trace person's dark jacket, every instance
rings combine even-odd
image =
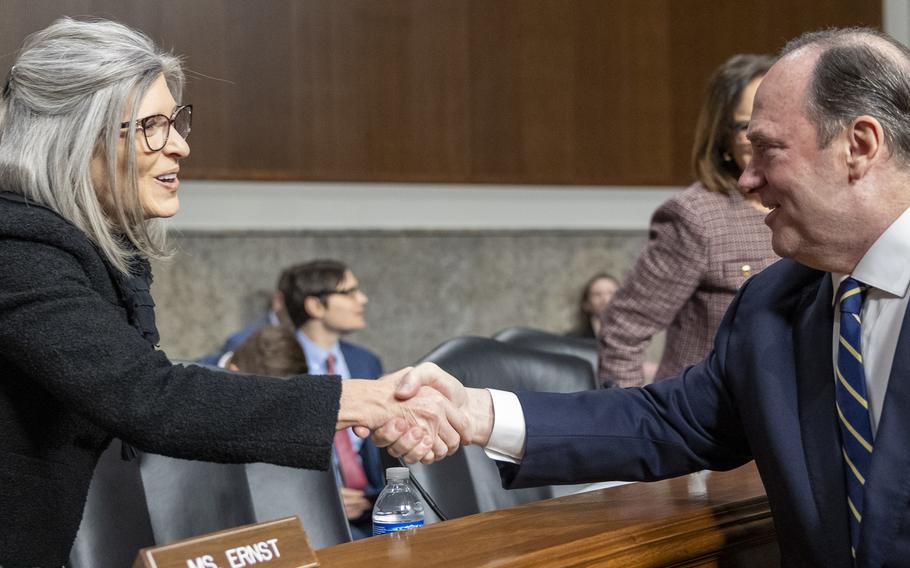
[[[339,406],[340,381],[336,379],[309,380],[305,377],[283,380],[223,374],[196,366],[174,366],[151,342],[156,340],[150,295],[143,293],[142,279],[121,278],[80,230],[48,209],[25,202],[17,196],[0,193],[0,565],[9,568],[20,566],[60,566],[66,563],[81,518],[90,479],[99,456],[115,435],[143,451],[182,458],[221,462],[268,462],[287,466],[327,469]]]

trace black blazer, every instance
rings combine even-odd
[[[172,366],[164,353],[154,348],[131,323],[131,307],[124,303],[119,279],[81,231],[48,209],[0,195],[0,510],[0,566],[63,566],[76,535],[95,462],[114,435],[142,450],[182,458],[221,462],[268,462],[280,465],[327,469],[340,398],[340,381],[302,377],[287,381],[249,376],[229,376],[196,366]]]
[[[784,259],[748,281],[730,307],[716,336],[714,350],[705,361],[688,369],[680,377],[641,388],[603,390],[566,395],[524,393],[519,395],[527,422],[527,450],[520,466],[500,464],[504,479],[512,487],[552,483],[603,480],[653,480],[705,469],[732,469],[754,458],[768,493],[784,566],[852,567],[843,464],[836,413],[832,347],[832,287],[830,275]],[[910,566],[910,383],[910,320],[905,316],[894,360],[865,489],[863,523],[856,563],[857,567]]]

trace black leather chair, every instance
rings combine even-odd
[[[154,454],[141,454],[140,466],[156,543],[165,544],[199,535],[256,522],[244,464],[222,464],[173,458]]]
[[[561,335],[535,329],[523,327],[509,327],[493,335],[493,339],[513,345],[535,350],[566,355],[571,355],[585,360],[590,364],[596,377],[598,362],[598,348],[596,339]]]
[[[104,566],[131,566],[139,549],[154,546],[155,542],[138,462],[121,460],[121,442],[115,439],[101,456],[97,465],[92,479],[82,520],[69,559],[69,568],[92,568]]]
[[[92,568],[100,566],[130,566],[141,548],[169,543],[181,539],[241,525],[295,515],[300,518],[312,546],[320,548],[351,541],[351,536],[333,471],[310,471],[264,464],[223,464],[179,459],[139,452],[137,459],[126,461],[121,460],[121,442],[115,439],[100,458],[91,483],[83,517],[69,560],[69,568]]]
[[[596,388],[595,374],[590,364],[572,354],[531,348],[481,337],[458,337],[445,342],[423,357],[419,362],[432,361],[461,380],[466,386],[507,390],[524,390],[548,392],[574,392]]]
[[[295,515],[299,517],[313,547],[320,548],[351,541],[351,537],[333,472],[304,470],[261,463],[249,464],[223,464],[186,460],[151,454],[142,454],[141,468],[156,544],[162,544],[233,527]]]
[[[594,374],[588,363],[574,356],[549,353],[524,348],[485,338],[473,337],[461,337],[447,341],[422,358],[419,362],[431,361],[460,379],[466,386],[495,388],[506,390],[530,390],[550,392],[573,392],[595,388]],[[510,507],[534,501],[568,494],[578,490],[580,486],[552,486],[512,490],[503,490],[496,464],[478,447],[470,446],[461,449],[457,454],[430,466],[419,464],[410,466],[411,472],[437,503],[447,517],[452,518]],[[427,511],[427,520],[435,520],[435,515]]]
[[[332,469],[320,471],[297,469],[261,463],[246,465],[250,494],[257,522],[297,515],[300,519],[311,545],[316,549],[352,541],[350,527],[345,516],[335,475]]]

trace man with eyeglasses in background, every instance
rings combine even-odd
[[[226,341],[221,353],[209,356],[199,361],[223,366],[235,347],[257,330],[268,325],[285,325],[293,328],[305,354],[309,375],[338,375],[343,379],[356,378],[375,379],[384,373],[380,359],[370,351],[342,340],[343,335],[365,328],[364,310],[369,298],[359,289],[359,282],[351,270],[342,262],[329,259],[320,259],[289,267],[282,272],[267,317],[233,335]],[[372,505],[383,486],[379,449],[371,441],[361,439],[348,429],[336,432],[333,456],[345,511],[354,539],[370,536]]]
[[[383,371],[380,359],[370,351],[342,340],[342,336],[365,327],[364,310],[369,298],[359,289],[359,282],[350,269],[340,261],[323,259],[290,267],[283,272],[278,284],[287,316],[295,328],[297,337],[305,354],[310,374],[339,375],[342,379],[357,378],[377,379]],[[333,456],[346,515],[355,539],[371,536],[371,507],[383,486],[379,451],[373,443],[359,438],[348,429],[336,433]]]

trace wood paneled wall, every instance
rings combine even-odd
[[[677,185],[690,182],[689,155],[694,125],[707,75],[735,52],[774,52],[798,33],[826,26],[881,25],[881,0],[459,0],[0,0],[0,72],[5,73],[25,35],[61,15],[109,17],[138,27],[165,46],[185,55],[190,78],[186,99],[196,106],[192,159],[187,162],[186,177],[221,179],[471,182],[554,184]]]

